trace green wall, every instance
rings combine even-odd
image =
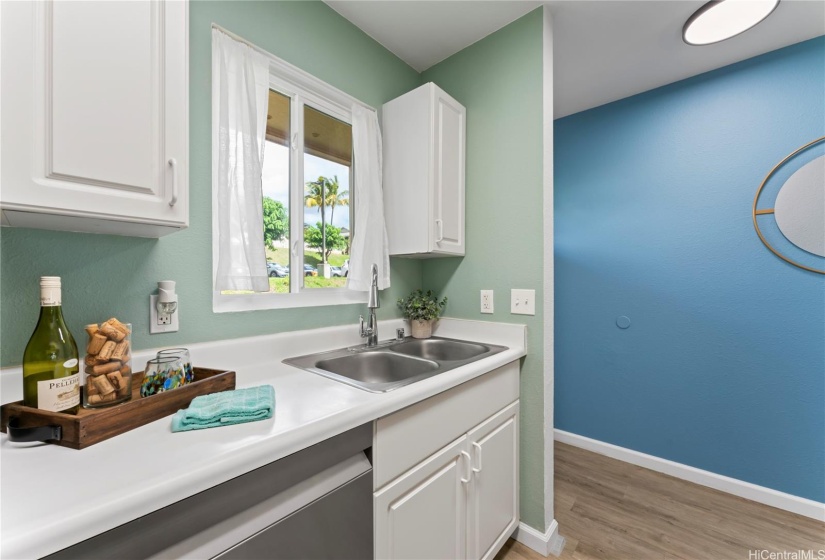
[[[113,316],[135,324],[134,343],[137,349],[342,324],[355,325],[362,306],[338,306],[237,313],[213,314],[211,296],[211,22],[218,24],[375,107],[428,81],[436,82],[468,108],[467,139],[466,257],[428,260],[392,259],[392,288],[383,297],[380,318],[398,317],[395,299],[420,286],[442,292],[450,298],[447,316],[528,324],[530,354],[522,361],[521,420],[521,511],[524,522],[544,531],[542,331],[542,31],[541,9],[535,11],[432,68],[423,77],[321,2],[219,2],[190,2],[190,228],[157,240],[8,228],[0,228],[0,366],[18,365],[38,315],[39,276],[56,275],[63,277],[65,314],[72,332],[80,339],[83,325]],[[181,304],[181,331],[172,334],[148,335],[148,297],[160,279],[176,279]],[[535,288],[538,313],[534,317],[509,315],[509,288]],[[479,315],[479,289],[495,289],[495,315]]]
[[[434,81],[467,108],[466,173],[466,257],[424,261],[422,287],[436,290],[449,298],[446,314],[452,317],[527,324],[529,354],[522,363],[521,402],[521,520],[544,532],[543,390],[543,303],[542,116],[542,10],[538,9],[424,72],[424,82]],[[510,288],[536,289],[536,316],[510,315]],[[479,312],[481,289],[495,289],[494,314],[482,316]]]
[[[190,228],[157,240],[12,228],[0,228],[0,366],[20,364],[26,343],[35,325],[39,310],[39,276],[58,275],[63,279],[64,314],[76,339],[83,336],[82,325],[115,316],[134,325],[134,344],[137,349],[342,324],[356,325],[361,306],[352,305],[238,313],[212,314],[211,288],[211,22],[215,22],[376,108],[421,84],[419,74],[321,2],[220,2],[190,2]],[[148,335],[148,295],[155,290],[157,280],[176,280],[181,309],[181,330],[177,333]],[[418,261],[394,259],[392,263],[392,285],[378,316],[384,318],[399,316],[394,300],[421,285],[421,265]]]

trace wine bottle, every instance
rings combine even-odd
[[[78,352],[76,344],[64,321],[61,303],[61,277],[44,276],[40,278],[41,308],[38,322],[25,350],[23,360],[23,375],[24,405],[46,410],[73,414],[77,412],[80,399],[80,382]]]

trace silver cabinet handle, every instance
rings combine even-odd
[[[437,226],[438,230],[438,238],[436,239],[436,243],[438,243],[442,242],[444,238],[443,231],[443,220],[441,219],[436,219],[435,222]]]
[[[466,459],[465,461],[467,474],[466,478],[461,476],[460,482],[466,484],[470,482],[471,476],[471,458],[468,452],[462,450],[461,455]]]
[[[174,207],[178,200],[177,170],[177,163],[175,158],[171,158],[168,160],[168,164],[171,168],[172,172],[172,195],[169,204],[170,207]]]
[[[473,467],[472,470],[475,473],[480,473],[483,467],[482,464],[482,447],[477,442],[473,442],[472,445],[477,450],[478,466],[477,468]]]

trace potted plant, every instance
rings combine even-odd
[[[418,289],[410,294],[407,298],[399,298],[398,305],[402,310],[403,316],[410,321],[411,329],[411,333],[414,338],[429,338],[432,334],[432,327],[434,322],[439,316],[443,310],[447,302],[447,297],[445,297],[439,302],[437,297],[429,290],[425,293]]]

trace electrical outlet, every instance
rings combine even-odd
[[[494,313],[494,290],[481,290],[480,312],[483,314],[490,314]]]
[[[150,334],[166,333],[179,331],[179,322],[180,308],[179,304],[175,312],[171,314],[162,314],[157,311],[157,307],[158,295],[150,295],[150,313],[149,328]]]
[[[535,290],[529,289],[511,289],[511,314],[535,315]]]

